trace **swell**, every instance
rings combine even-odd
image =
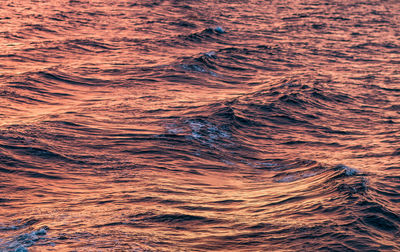
[[[128,121],[124,114],[132,108],[131,103],[121,111],[120,106],[110,107],[105,103],[95,110],[100,112],[107,111],[121,117],[114,117],[112,121],[101,119],[86,114],[93,111],[84,110],[73,114],[64,112],[56,116],[61,124],[57,124],[56,120],[49,115],[45,121],[55,123],[54,125],[46,123],[43,128],[61,127],[65,130],[63,138],[72,146],[76,138],[70,138],[68,134],[77,134],[88,141],[94,137],[98,138],[94,143],[92,149],[96,146],[108,146],[117,152],[119,146],[125,147],[119,151],[135,155],[142,154],[142,159],[157,159],[162,163],[167,160],[182,159],[191,162],[193,158],[202,154],[215,161],[223,153],[229,159],[237,155],[246,158],[255,158],[274,153],[282,155],[290,155],[292,149],[303,146],[302,157],[308,159],[313,152],[313,147],[320,147],[318,158],[328,158],[332,149],[343,150],[352,149],[355,157],[377,156],[377,150],[370,147],[366,135],[371,134],[379,134],[387,141],[391,139],[395,141],[395,131],[381,131],[381,128],[367,128],[363,125],[369,124],[371,120],[370,115],[382,113],[381,105],[362,107],[366,97],[352,96],[330,88],[331,80],[323,76],[302,79],[300,78],[284,79],[276,83],[257,87],[251,93],[239,95],[235,98],[204,105],[187,107],[182,115],[179,107],[160,110],[153,116],[148,114],[150,110],[146,109],[132,110],[131,122],[145,118],[148,122],[147,127],[154,127],[154,131],[148,131],[142,135],[122,126]],[[69,93],[73,86],[100,85],[101,80],[77,77],[54,72],[38,74],[43,85],[56,86],[68,85]],[[121,122],[120,134],[111,133],[106,129],[117,122]],[[379,149],[381,155],[391,155],[397,151],[390,146]],[[381,96],[380,101],[387,105],[385,98]],[[165,134],[160,134],[160,127],[164,127]],[[157,116],[161,113],[172,115],[170,116]],[[176,150],[169,150],[170,146],[175,146]],[[96,145],[100,141],[106,141],[102,144]],[[163,145],[153,144],[161,141]],[[219,154],[210,154],[210,150]],[[143,128],[137,123],[136,127]],[[176,157],[174,153],[180,153]],[[200,147],[199,151],[194,150]]]
[[[182,131],[192,135],[192,139],[212,143],[213,138],[219,139],[222,147],[226,138],[243,139],[246,143],[261,142],[260,139],[267,139],[271,142],[265,141],[266,145],[255,145],[253,149],[259,149],[266,146],[282,146],[282,150],[294,146],[322,146],[343,149],[357,149],[361,152],[371,150],[367,143],[363,141],[365,134],[383,134],[387,137],[394,137],[392,130],[382,133],[380,128],[368,128],[364,126],[371,123],[371,115],[381,115],[383,111],[381,105],[376,103],[367,108],[362,104],[367,98],[344,93],[330,88],[331,80],[323,76],[310,78],[300,78],[284,79],[276,83],[272,83],[265,87],[257,87],[258,90],[248,94],[241,95],[236,98],[212,104],[187,109],[184,116],[179,120],[181,124],[188,125],[179,127],[176,122],[171,122],[167,128],[176,127],[175,129],[167,129],[170,133]],[[384,104],[388,104],[383,95],[379,101]],[[242,142],[238,142],[237,146],[247,146]],[[385,149],[385,153],[395,151],[392,149]]]
[[[113,226],[127,226],[140,230],[152,229],[156,226],[162,226],[169,230],[183,230],[195,232],[203,232],[203,227],[218,226],[235,227],[236,235],[228,235],[217,232],[209,231],[207,236],[200,236],[195,239],[182,237],[164,237],[165,246],[170,246],[175,243],[184,244],[191,248],[203,251],[222,249],[227,246],[233,249],[247,250],[249,246],[256,246],[260,249],[299,249],[306,243],[313,248],[323,250],[329,248],[349,250],[371,249],[388,250],[398,248],[394,240],[399,228],[399,216],[371,195],[373,188],[368,181],[369,176],[343,165],[332,167],[328,167],[316,164],[307,166],[315,168],[319,166],[320,172],[316,175],[305,177],[299,176],[297,181],[281,181],[271,186],[267,186],[265,181],[254,181],[241,190],[251,190],[252,193],[238,200],[229,197],[230,191],[238,188],[220,188],[228,197],[220,197],[219,201],[210,202],[208,198],[197,198],[189,191],[181,195],[179,201],[167,200],[175,192],[170,192],[163,197],[139,197],[135,199],[127,199],[131,202],[158,205],[169,209],[169,211],[143,212],[128,216],[122,216],[119,221],[99,224],[93,227],[97,229]],[[207,189],[206,185],[202,190],[199,184],[195,193],[202,195]],[[288,170],[306,169],[293,164]],[[370,237],[386,237],[383,239],[374,239]],[[273,193],[279,188],[280,194]],[[245,222],[239,220],[246,217]],[[319,220],[314,219],[317,215]]]

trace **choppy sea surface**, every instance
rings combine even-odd
[[[396,0],[290,0],[286,1],[226,0],[3,0],[0,6],[0,251],[361,251],[400,251],[400,3]]]

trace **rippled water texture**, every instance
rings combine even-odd
[[[400,251],[400,3],[396,0],[367,1],[295,0],[282,1],[140,0],[3,0],[0,6],[0,251],[11,251],[300,251]]]

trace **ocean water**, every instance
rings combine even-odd
[[[400,3],[396,0],[269,0],[128,0],[3,0],[0,6],[0,251],[400,251]]]

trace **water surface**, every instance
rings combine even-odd
[[[269,1],[113,0],[41,0],[29,1],[9,0],[0,4],[0,250],[9,251],[229,251],[400,251],[400,26],[400,4],[396,1],[347,1],[309,0]]]

